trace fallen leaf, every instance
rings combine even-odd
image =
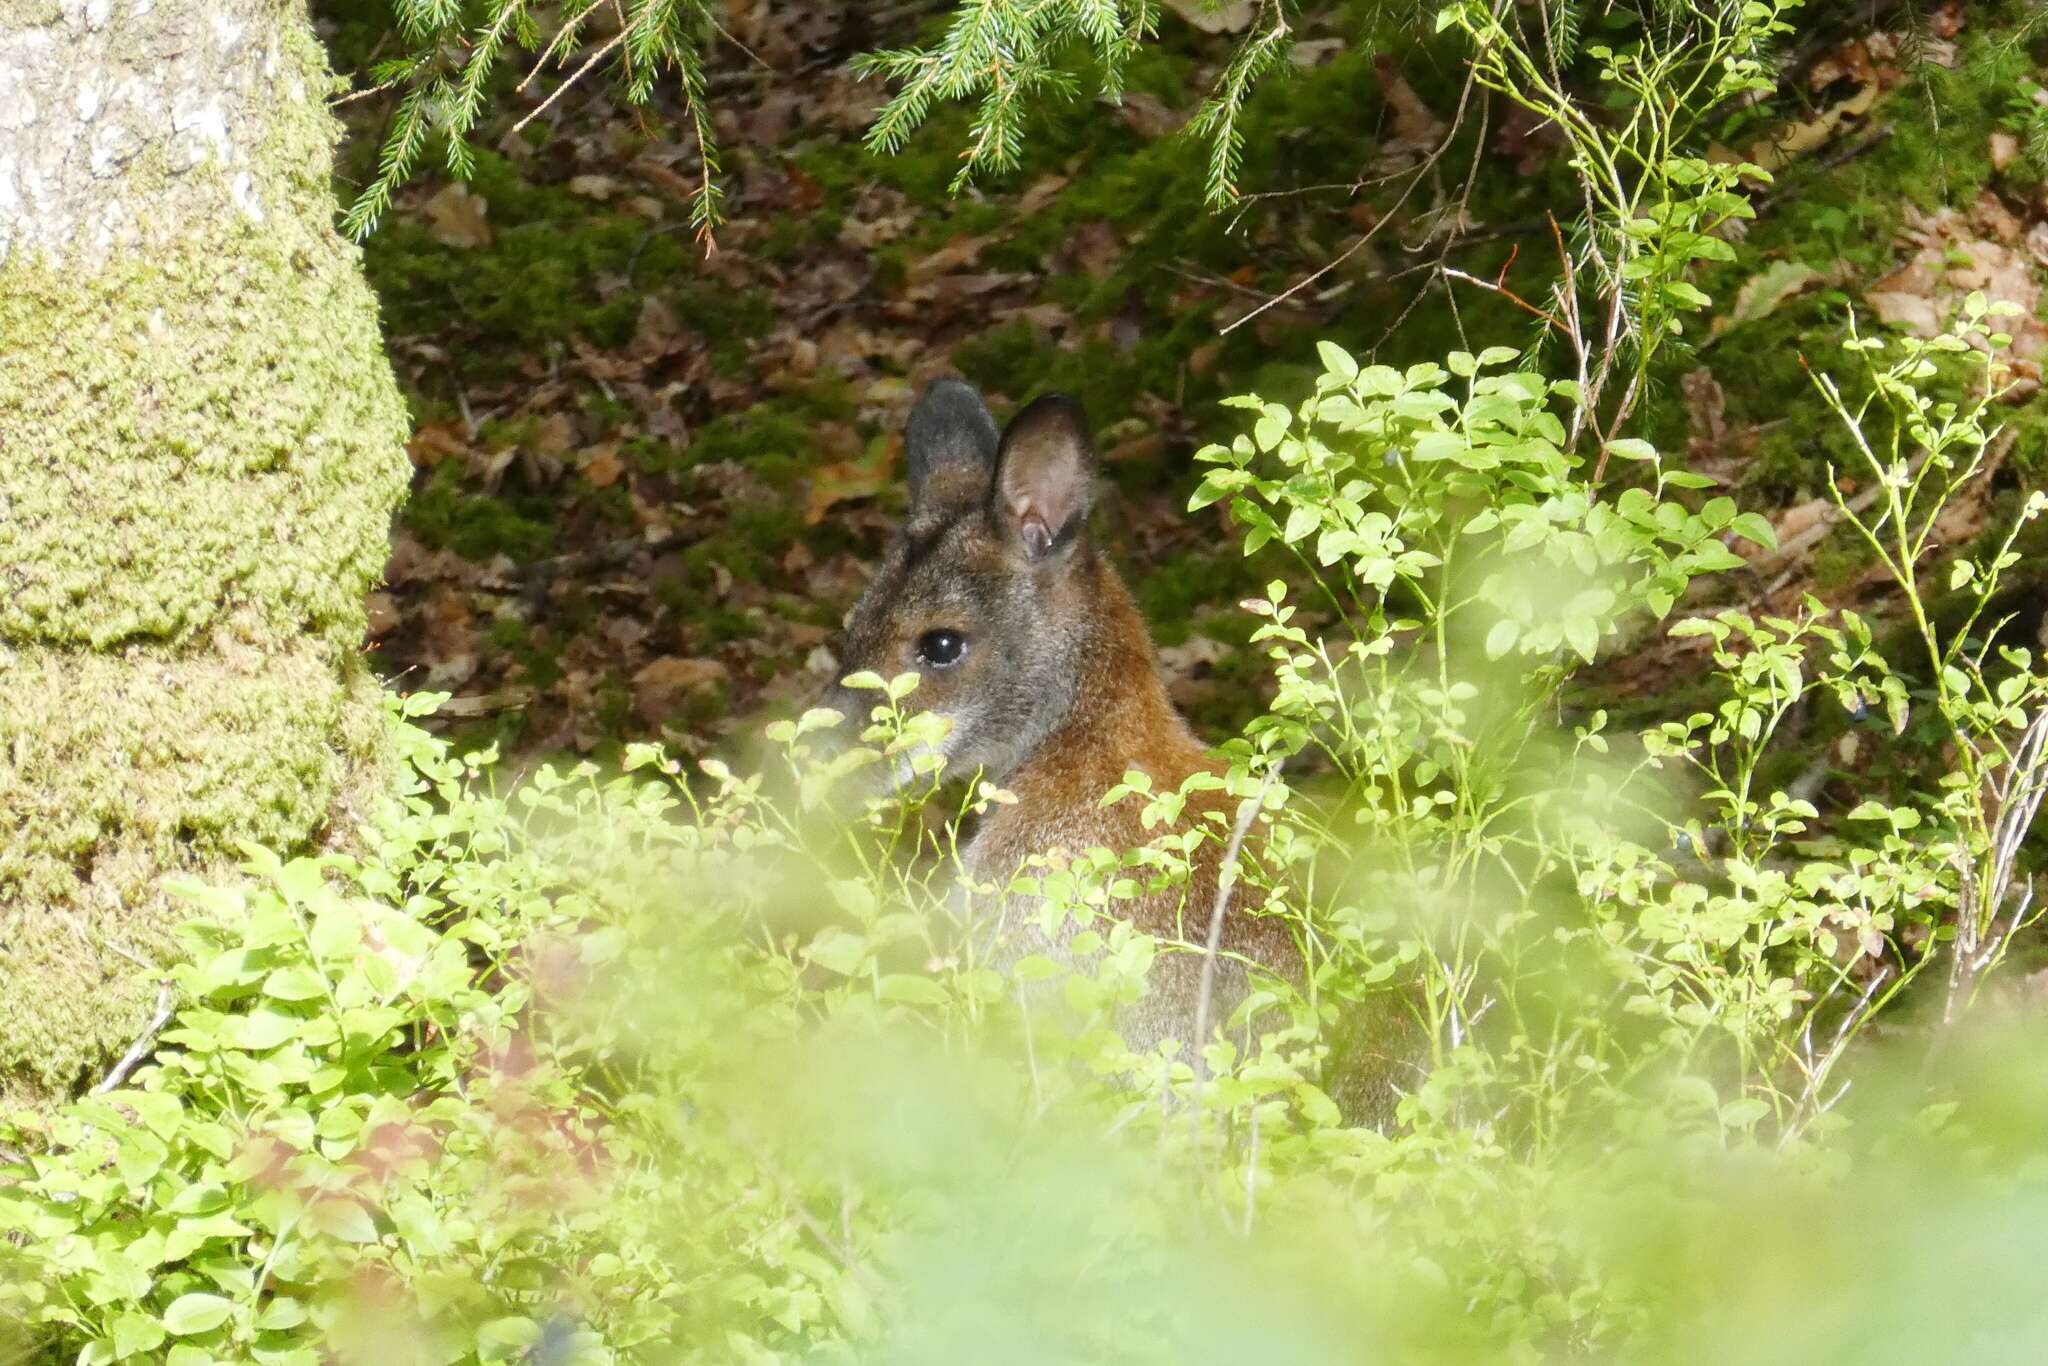
[[[632,354],[638,359],[655,360],[673,353],[681,345],[681,328],[671,308],[657,296],[650,294],[643,300],[631,344]]]
[[[714,687],[728,679],[730,671],[717,659],[670,656],[657,659],[643,666],[633,674],[634,708],[643,720],[655,725],[661,721],[679,695],[703,688]]]
[[[911,263],[906,272],[909,282],[918,283],[949,275],[974,263],[983,249],[991,239],[987,236],[962,236],[952,238],[939,248],[916,261]]]
[[[615,483],[625,471],[625,466],[618,456],[616,443],[607,443],[592,450],[582,463],[582,472],[586,481],[596,488],[605,488]]]
[[[1822,279],[1821,273],[1803,262],[1781,261],[1767,265],[1738,289],[1729,314],[1725,319],[1717,319],[1712,330],[1717,333],[1729,327],[1760,320],[1770,315],[1786,300],[1802,292]]]
[[[1098,220],[1082,224],[1072,230],[1056,254],[1063,267],[1078,269],[1092,279],[1101,280],[1112,272],[1123,256],[1125,245],[1121,234],[1108,223]]]
[[[1200,31],[1211,34],[1240,32],[1250,24],[1258,9],[1252,0],[1166,0],[1167,7]]]
[[[1041,177],[1026,189],[1017,202],[1016,213],[1020,219],[1030,217],[1051,202],[1068,183],[1069,177],[1062,174],[1052,174]]]
[[[619,189],[619,183],[608,175],[587,173],[572,176],[566,184],[571,194],[601,202],[609,200]]]
[[[1989,136],[1989,157],[1994,170],[2003,171],[2019,154],[2019,139],[2013,134],[2002,130],[1992,132]]]
[[[816,526],[834,506],[842,502],[871,497],[888,488],[893,478],[894,452],[890,444],[878,440],[867,454],[857,459],[837,461],[820,466],[813,472],[803,518],[805,526]]]
[[[1825,523],[1833,514],[1833,502],[1826,498],[1815,498],[1786,509],[1777,519],[1775,528],[1779,545],[1783,547],[1803,533]]]
[[[1940,319],[1933,300],[1925,295],[1895,291],[1873,291],[1866,294],[1866,300],[1881,321],[1902,327],[1917,336],[1932,337],[1941,332]]]
[[[1812,120],[1786,124],[1770,137],[1760,140],[1751,146],[1747,159],[1769,172],[1780,169],[1794,159],[1826,144],[1844,124],[1861,117],[1875,105],[1880,93],[1880,86],[1874,82],[1858,89],[1854,95],[1824,110]]]
[[[1298,68],[1311,69],[1322,65],[1333,59],[1352,45],[1347,40],[1340,38],[1324,38],[1298,41],[1291,46],[1287,54],[1290,62]]]
[[[483,196],[472,193],[465,184],[451,183],[427,200],[424,206],[429,222],[429,234],[444,245],[464,250],[490,246],[492,234],[487,218],[489,204]]]
[[[430,468],[451,456],[460,454],[467,450],[468,444],[465,431],[460,425],[450,422],[423,423],[405,446],[415,465],[425,468]]]
[[[1381,54],[1373,60],[1381,95],[1392,114],[1392,135],[1383,142],[1374,164],[1381,173],[1395,172],[1414,165],[1436,148],[1449,126],[1422,101],[1388,56]]]
[[[1118,119],[1146,140],[1155,139],[1175,132],[1187,122],[1188,114],[1171,108],[1158,98],[1142,91],[1125,91],[1116,107]]]
[[[667,656],[652,661],[635,672],[632,678],[636,688],[656,689],[673,693],[722,681],[729,677],[729,670],[720,660],[709,658]]]

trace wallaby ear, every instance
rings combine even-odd
[[[1027,405],[1012,420],[1000,443],[996,515],[1012,528],[1031,560],[1037,561],[1075,542],[1084,527],[1092,501],[1096,460],[1084,410],[1078,401],[1064,394],[1048,394]]]
[[[999,450],[999,430],[978,392],[964,380],[947,377],[930,382],[909,415],[905,436],[912,515],[933,509],[964,508],[980,504],[988,493]]]

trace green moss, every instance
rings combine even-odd
[[[1132,590],[1160,645],[1182,644],[1191,633],[1196,614],[1220,601],[1230,601],[1250,582],[1246,561],[1231,548],[1218,551],[1188,550],[1176,554],[1137,579]]]
[[[489,203],[490,244],[471,248],[451,247],[434,238],[430,225],[411,215],[395,215],[367,244],[367,268],[386,304],[389,325],[397,333],[438,332],[452,326],[488,344],[471,351],[472,369],[510,368],[524,353],[543,353],[578,336],[611,348],[631,339],[645,298],[657,297],[727,365],[743,362],[745,341],[763,334],[773,322],[772,309],[757,293],[703,280],[700,259],[686,237],[624,210],[525,178],[517,164],[494,152],[480,152],[469,189]]]
[[[226,877],[244,839],[291,853],[339,837],[385,780],[381,706],[360,657],[365,591],[384,567],[390,512],[404,491],[406,411],[390,375],[357,253],[332,234],[330,78],[312,35],[289,21],[278,32],[279,87],[304,93],[266,103],[249,155],[261,223],[232,208],[225,175],[199,171],[161,189],[146,245],[93,268],[53,267],[17,252],[0,271],[0,329],[8,338],[8,364],[0,369],[0,557],[12,578],[0,608],[0,831],[0,1090],[0,1101],[46,1099],[97,1075],[136,1035],[156,993],[143,964],[169,952],[169,929],[184,913],[162,891],[167,873]],[[127,189],[151,203],[152,158],[130,167]]]
[[[426,545],[453,550],[468,559],[482,562],[502,553],[516,562],[527,562],[547,557],[556,542],[556,500],[543,496],[488,495],[465,487],[459,469],[450,462],[435,467],[413,496],[405,514],[408,526]]]

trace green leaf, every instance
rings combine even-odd
[[[304,1222],[310,1228],[342,1242],[360,1244],[375,1242],[379,1234],[368,1210],[356,1200],[345,1198],[330,1198],[315,1203],[307,1212]]]
[[[913,974],[893,974],[882,977],[878,989],[879,997],[884,1000],[917,1005],[946,1006],[953,998],[943,985],[929,978]]]
[[[196,1183],[184,1187],[164,1208],[171,1213],[185,1215],[201,1215],[213,1213],[226,1207],[229,1202],[228,1194],[224,1187],[216,1183]]]
[[[250,1052],[261,1052],[280,1046],[295,1036],[306,1023],[298,1017],[264,1008],[260,1008],[241,1018],[235,1030],[234,1040],[237,1046]]]
[[[233,1305],[226,1297],[204,1293],[188,1293],[175,1300],[163,1314],[163,1326],[168,1333],[178,1336],[189,1336],[210,1331],[225,1322],[232,1312]]]
[[[1298,505],[1289,513],[1282,538],[1285,543],[1293,544],[1305,538],[1321,524],[1322,510],[1314,505]]]
[[[1755,1097],[1745,1097],[1728,1103],[1720,1108],[1719,1114],[1722,1124],[1728,1128],[1746,1129],[1771,1112],[1771,1107],[1766,1101]]]
[[[1327,373],[1348,385],[1359,373],[1359,363],[1342,347],[1331,341],[1323,340],[1316,343],[1317,351]]]
[[[122,1358],[154,1350],[164,1342],[166,1335],[164,1323],[155,1317],[129,1310],[115,1318],[111,1325],[111,1336],[116,1356]]]
[[[479,1348],[491,1359],[500,1359],[512,1353],[524,1351],[540,1339],[541,1327],[535,1320],[522,1316],[513,1316],[491,1320],[477,1329],[477,1341]]]
[[[1638,461],[1653,461],[1657,459],[1657,451],[1649,442],[1636,438],[1619,438],[1607,443],[1606,450],[1614,458]]]
[[[868,954],[869,944],[865,938],[841,928],[829,926],[817,934],[804,951],[806,958],[821,967],[842,975],[851,975],[858,970]]]
[[[1566,621],[1563,626],[1565,638],[1570,647],[1589,662],[1593,660],[1598,649],[1599,631],[1596,621],[1586,617],[1574,617]]]
[[[1731,521],[1728,529],[1741,538],[1768,550],[1776,550],[1777,544],[1774,529],[1766,518],[1755,512],[1741,513]]]

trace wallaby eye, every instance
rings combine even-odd
[[[962,634],[955,630],[942,628],[925,632],[917,641],[917,656],[922,663],[935,667],[946,667],[958,662],[965,652],[966,642]]]

